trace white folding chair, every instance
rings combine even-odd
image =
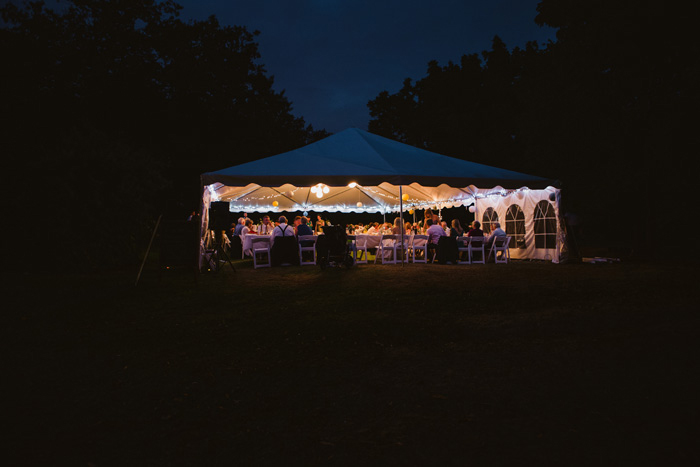
[[[271,267],[271,255],[270,253],[271,249],[270,240],[269,236],[259,236],[261,237],[251,238],[251,250],[255,269],[262,267]],[[261,257],[261,261],[263,256],[267,257],[266,258],[266,263],[258,264],[258,258],[259,254]]]
[[[485,250],[484,243],[484,237],[470,237],[470,240],[468,248],[471,263],[474,264],[474,263],[485,264],[486,260]],[[478,253],[478,258],[477,260],[474,253]]]
[[[490,260],[492,253],[494,256],[494,263],[506,263],[510,260],[509,247],[510,240],[511,236],[498,236],[500,237],[495,237],[493,242],[489,251],[488,260]],[[499,252],[501,253],[500,258],[499,257]]]
[[[411,242],[411,247],[412,259],[413,263],[426,263],[428,254],[428,235],[414,235]],[[417,258],[416,252],[422,252],[422,259]]]
[[[381,264],[396,264],[396,250],[395,246],[396,240],[396,235],[392,234],[382,234],[377,250],[377,253],[375,257],[375,263],[376,265],[377,259],[381,257]],[[386,253],[391,253],[391,259],[386,259]]]
[[[394,252],[396,263],[400,263],[402,260],[406,262],[408,261],[408,255],[412,240],[408,235],[403,235],[403,243],[401,235],[395,235],[396,239],[394,243]]]
[[[314,235],[303,235],[298,237],[299,247],[299,255],[300,265],[316,265],[317,254],[316,251],[316,242],[318,237]],[[312,252],[312,261],[304,261],[304,252]],[[312,242],[311,245],[307,243]],[[303,243],[306,246],[302,246]]]
[[[355,264],[367,264],[368,262],[367,237],[364,235],[349,235],[348,238],[351,242],[351,247]]]
[[[458,250],[458,257],[457,264],[471,264],[471,259],[469,247],[471,237],[466,236],[462,236],[457,238]],[[466,256],[465,260],[462,259],[462,255]]]

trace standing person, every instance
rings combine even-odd
[[[427,222],[429,220],[433,220],[433,214],[431,209],[427,208],[424,213],[424,218],[422,222],[422,226],[426,231],[428,227]]]
[[[265,215],[262,220],[262,224],[260,226],[258,233],[260,235],[271,235],[273,228],[274,230],[274,226],[270,221],[269,215]]]

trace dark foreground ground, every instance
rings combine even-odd
[[[696,465],[700,463],[698,403],[698,319],[696,267],[690,265],[638,263],[558,265],[528,262],[480,266],[362,266],[347,270],[292,267],[254,270],[239,261],[237,270],[202,277],[197,286],[188,275],[172,271],[161,278],[151,269],[134,288],[135,272],[61,276],[37,274],[4,280],[13,287],[3,311],[5,337],[4,372],[6,465],[598,465]]]

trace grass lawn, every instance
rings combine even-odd
[[[534,262],[464,266],[418,265],[363,265],[351,269],[292,267],[253,270],[250,261],[237,261],[237,269],[202,276],[197,284],[186,274],[172,270],[160,277],[151,267],[134,288],[135,271],[76,275],[40,274],[5,278],[12,292],[4,311],[6,341],[5,406],[10,465],[571,465],[695,465],[700,464],[698,402],[698,321],[695,265],[664,263],[574,264],[562,265]]]

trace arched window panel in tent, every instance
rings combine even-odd
[[[492,232],[492,224],[498,221],[498,215],[493,207],[488,207],[485,211],[482,217],[482,230],[486,233]]]
[[[511,237],[510,248],[526,249],[525,235],[526,231],[525,224],[525,216],[521,207],[516,204],[511,204],[506,211],[505,228],[506,234]]]
[[[556,248],[556,243],[557,227],[555,210],[549,201],[543,200],[535,205],[534,216],[535,249],[552,249]]]

